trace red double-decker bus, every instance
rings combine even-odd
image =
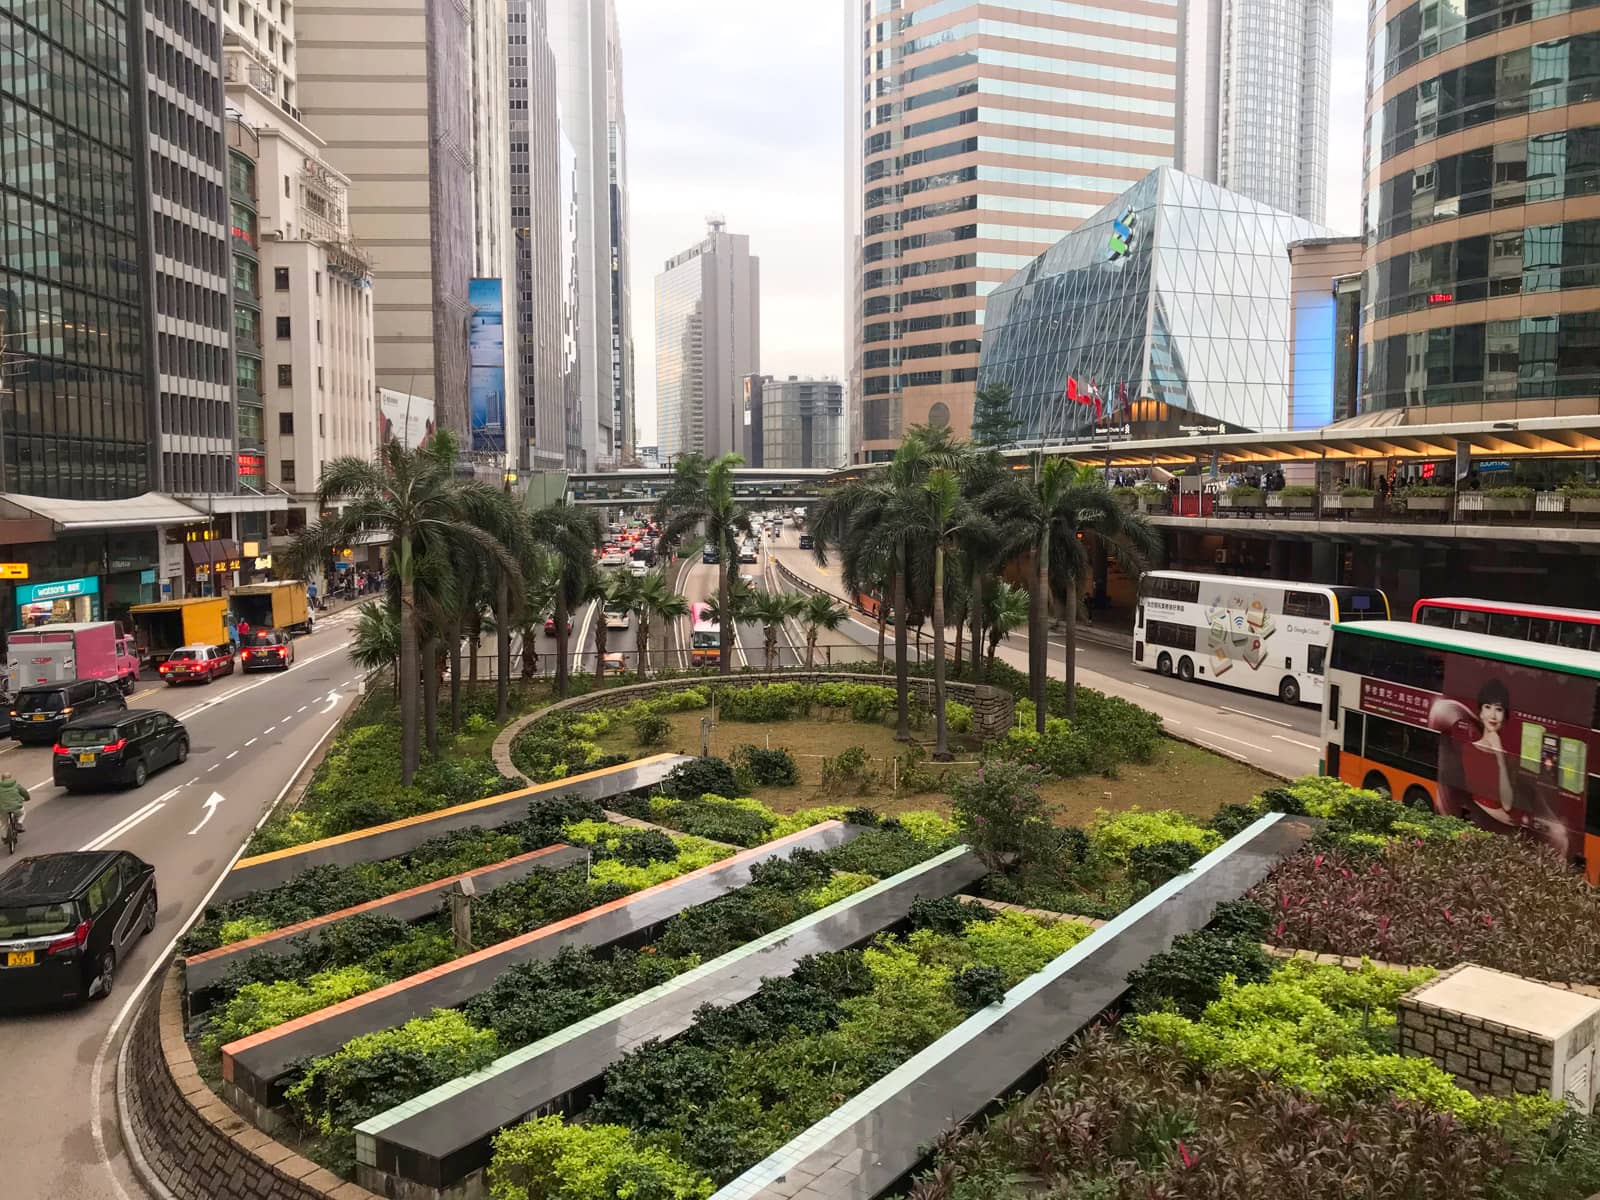
[[[1600,611],[1544,606],[1466,598],[1422,598],[1413,607],[1412,620],[1418,624],[1562,647],[1600,652]]]

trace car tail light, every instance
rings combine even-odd
[[[53,754],[58,755],[66,755],[71,752],[68,748],[61,744],[58,743],[53,745],[52,750]]]
[[[164,674],[168,673],[171,668],[171,663],[162,663],[158,669],[159,673]]]
[[[276,647],[276,653],[278,657],[285,657],[287,652],[285,647]]]
[[[101,753],[112,753],[120,751],[124,749],[127,743],[126,738],[120,738],[115,741],[104,745],[101,749]]]
[[[76,927],[72,933],[51,942],[47,948],[47,955],[53,955],[81,948],[86,944],[92,923],[84,920]]]

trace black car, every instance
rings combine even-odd
[[[263,669],[287,670],[294,662],[294,651],[291,639],[286,633],[273,629],[254,629],[242,639],[240,658],[244,672]]]
[[[55,853],[23,858],[0,877],[0,1006],[33,1006],[106,995],[112,990],[118,963],[130,953],[137,938],[155,926],[158,904],[153,867],[124,850]]]
[[[813,537],[809,534],[800,534],[798,541],[799,549],[813,549]]]
[[[150,774],[161,767],[186,762],[191,744],[184,724],[163,711],[134,709],[99,717],[75,717],[62,729],[52,755],[54,784],[70,791],[101,784],[143,785]]]
[[[10,735],[22,744],[50,744],[56,741],[63,727],[72,719],[88,716],[101,716],[126,710],[126,701],[116,684],[99,680],[76,680],[63,683],[33,685],[20,690],[13,699],[10,710]]]

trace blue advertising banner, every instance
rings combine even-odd
[[[469,383],[469,420],[472,450],[482,452],[504,452],[506,448],[506,412],[504,310],[501,279],[477,278],[470,281],[468,298],[472,313],[468,333]]]

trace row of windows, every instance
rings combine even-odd
[[[1539,135],[1449,155],[1383,182],[1367,206],[1368,235],[1381,241],[1442,220],[1450,220],[1497,208],[1600,193],[1600,127],[1588,126]]]
[[[1176,19],[1131,12],[1109,13],[1104,7],[1065,0],[1004,0],[1007,11],[1024,12],[1103,23],[1113,23],[1122,28],[1175,34],[1177,23]],[[898,18],[898,30],[902,31],[972,6],[973,0],[940,0]]]
[[[221,186],[178,164],[152,149],[151,157],[153,192],[157,195],[173,201],[187,210],[222,223],[226,214],[226,195]]]
[[[222,330],[227,328],[228,301],[226,295],[192,282],[157,271],[156,276],[157,311],[161,314],[215,329]]]
[[[1382,318],[1447,303],[1462,303],[1498,296],[1547,292],[1600,286],[1600,220],[1584,220],[1456,239],[1384,260],[1369,271],[1364,291],[1372,316]]]
[[[8,45],[19,52],[24,45],[43,53],[59,48],[107,73],[108,77],[125,85],[129,77],[129,65],[124,55],[127,33],[127,12],[113,0],[37,0],[28,6],[12,5],[0,17],[14,19],[20,31],[0,36],[0,84],[22,79],[21,67],[9,75],[4,54]]]
[[[143,380],[121,373],[53,360],[32,360],[11,374],[8,384],[12,391],[0,395],[8,431],[23,436],[55,436],[84,439],[142,441],[147,435]]]
[[[1424,607],[1418,615],[1418,623],[1437,628],[1451,628],[1467,632],[1576,649],[1600,651],[1600,623],[1528,616],[1511,613],[1497,613],[1439,607]]]
[[[212,59],[219,54],[218,26],[202,11],[184,0],[145,0],[145,7],[175,32],[198,50],[203,58]]]
[[[228,244],[222,239],[208,234],[162,213],[154,213],[153,217],[155,253],[215,275],[226,275],[230,254]]]
[[[1175,63],[1177,56],[1175,46],[1138,40],[1125,36],[1101,36],[1039,24],[1030,24],[982,18],[952,26],[938,32],[903,42],[890,51],[896,61],[972,36],[993,39],[1009,39],[1028,44],[1065,47],[1078,54],[1112,55]],[[1099,18],[1125,29],[1134,27],[1120,14],[1103,13]]]
[[[864,236],[871,237],[886,231],[897,230],[911,222],[975,210],[978,205],[978,197],[974,194],[968,194],[867,218],[864,224]]]
[[[8,362],[7,371],[25,370],[34,357],[62,360],[63,368],[80,366],[140,374],[143,370],[142,295],[131,302],[15,275],[0,266],[0,295],[5,295],[4,310],[8,331],[13,335],[6,350],[23,355],[20,363]]]
[[[873,376],[863,379],[863,394],[868,396],[883,395],[915,387],[936,386],[946,384],[975,383],[977,379],[977,367],[946,370],[930,370],[907,373],[891,376]]]
[[[232,455],[212,455],[193,453],[165,452],[163,456],[163,486],[166,491],[182,495],[230,493],[236,490],[235,464]]]
[[[92,51],[75,52],[42,38],[35,29],[23,23],[19,12],[15,18],[0,13],[0,89],[42,114],[48,114],[87,137],[115,149],[128,149],[133,142],[128,113],[127,69],[121,34]]]
[[[7,270],[32,277],[35,283],[137,303],[143,301],[138,262],[137,236],[132,229],[120,233],[98,223],[60,212],[50,205],[0,191],[0,258]]]
[[[863,262],[869,263],[901,256],[908,251],[965,240],[970,240],[978,237],[978,225],[968,225],[939,230],[934,230],[869,244],[863,248]]]
[[[863,342],[870,343],[894,339],[909,333],[977,324],[977,314],[971,310],[913,318],[896,322],[880,322],[866,325],[863,330]]]
[[[899,174],[907,168],[957,155],[976,152],[978,148],[978,138],[968,138],[955,142],[917,149],[895,157],[880,159],[868,164],[863,174],[867,182],[893,174]]]
[[[159,400],[161,428],[164,432],[176,435],[198,436],[233,439],[232,405],[224,401],[162,393]]]
[[[965,298],[985,294],[986,284],[954,283],[931,287],[909,290],[894,296],[882,295],[867,298],[864,303],[864,313],[868,316],[876,316],[924,303],[936,303],[944,300]]]
[[[8,188],[84,218],[132,233],[137,224],[136,191],[132,184],[132,159],[122,153],[97,144],[69,125],[0,96],[0,178]]]
[[[1175,649],[1192,651],[1196,649],[1197,641],[1197,628],[1193,625],[1183,624],[1161,620],[1150,619],[1146,622],[1144,640],[1151,645]]]
[[[864,195],[864,207],[869,210],[916,193],[975,181],[978,177],[978,167],[967,166],[872,189]]]
[[[1600,34],[1589,33],[1521,48],[1473,62],[1424,81],[1389,100],[1369,124],[1369,160],[1375,152],[1383,162],[1421,142],[1493,121],[1589,101],[1600,95]]]
[[[65,437],[11,437],[4,439],[8,490],[39,496],[87,499],[121,499],[147,492],[151,486],[148,442],[144,441]]]
[[[157,337],[157,366],[162,374],[212,383],[225,383],[229,381],[227,370],[229,355],[228,347],[212,345],[172,334],[160,333]]]
[[[955,355],[967,355],[980,353],[981,341],[977,339],[960,339],[949,342],[938,342],[917,344],[893,349],[872,350],[864,353],[862,363],[863,369],[878,369],[900,365],[903,361],[940,357],[946,354]]]
[[[146,93],[149,124],[151,133],[193,153],[206,161],[219,161],[223,156],[223,135],[151,89]]]
[[[186,54],[170,42],[157,39],[153,31],[147,30],[145,34],[146,66],[150,76],[166,84],[193,101],[203,110],[209,112],[220,112],[222,107],[222,87],[220,79],[206,64]]]
[[[1600,392],[1600,312],[1580,312],[1505,321],[1460,325],[1393,336],[1376,342],[1363,356],[1364,379],[1362,405],[1364,411],[1427,404],[1451,404],[1594,395]]]
[[[1372,89],[1422,60],[1472,39],[1534,20],[1597,6],[1600,0],[1420,0],[1390,19],[1375,34],[1371,49]]]

